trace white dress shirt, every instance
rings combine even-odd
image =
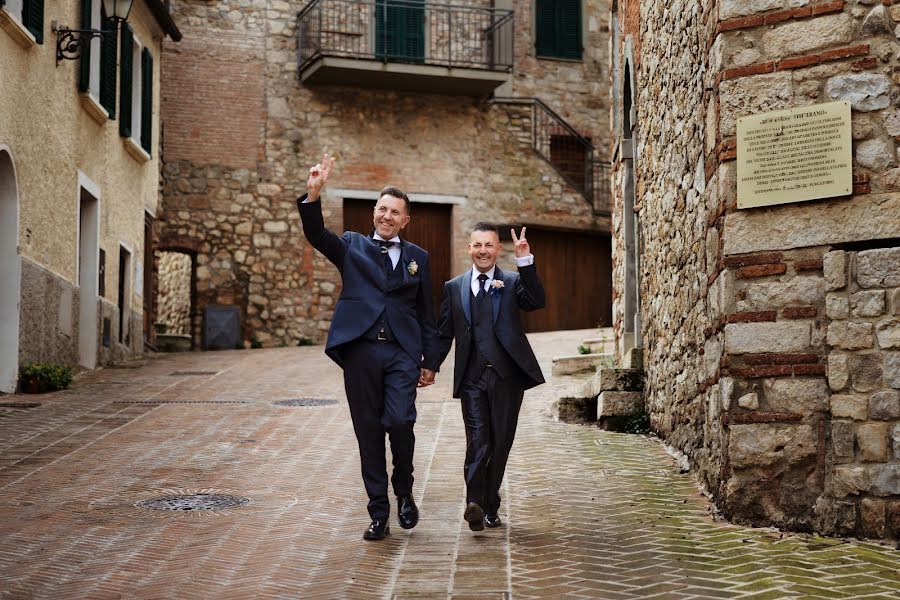
[[[481,273],[473,264],[471,278],[471,291],[477,296],[479,284],[478,278]],[[529,255],[515,259],[517,267],[531,266],[534,261],[534,256],[530,253]],[[490,291],[491,282],[494,278],[495,266],[485,273],[488,277],[484,284],[484,288],[486,291]]]
[[[395,242],[397,243],[388,249],[388,254],[391,260],[393,268],[396,268],[397,264],[400,259],[401,252],[400,247],[400,240],[399,236],[394,236],[391,240],[386,240],[378,234],[376,232],[373,236],[375,240]]]

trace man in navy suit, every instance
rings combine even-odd
[[[473,267],[445,284],[438,326],[440,341],[440,363],[446,357],[455,338],[456,342],[454,373],[453,396],[461,399],[467,442],[464,470],[467,499],[464,517],[472,531],[481,531],[486,527],[499,527],[500,487],[515,434],[519,412],[525,390],[545,382],[543,375],[522,327],[520,311],[536,310],[545,306],[545,296],[523,228],[518,236],[512,231],[518,273],[505,272],[495,265],[502,248],[497,228],[490,223],[477,223],[472,231],[468,250],[473,262]]]
[[[371,522],[363,537],[367,540],[383,539],[389,532],[390,509],[385,451],[385,433],[389,436],[393,462],[392,485],[397,499],[399,525],[407,530],[416,526],[420,513],[412,497],[415,408],[416,388],[432,384],[438,367],[438,346],[430,284],[428,252],[398,236],[410,219],[408,198],[400,189],[389,187],[383,190],[373,212],[374,235],[370,237],[347,231],[340,237],[325,228],[319,196],[334,166],[335,159],[325,154],[322,162],[311,169],[307,184],[308,192],[297,200],[305,236],[309,242],[337,267],[342,277],[343,287],[335,309],[325,351],[344,370],[344,383],[354,429],[358,441],[364,485],[369,499],[368,506]]]

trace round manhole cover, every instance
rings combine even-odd
[[[209,493],[196,493],[192,494],[168,495],[137,502],[135,506],[155,510],[182,511],[212,511],[236,508],[252,503],[249,498],[233,495]]]
[[[277,401],[273,403],[278,406],[298,407],[311,406],[322,406],[338,404],[338,400],[330,399],[302,398],[300,399],[292,399]]]

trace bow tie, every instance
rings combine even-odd
[[[373,241],[381,247],[381,253],[386,254],[390,248],[399,246],[399,242],[393,241],[389,241],[373,239]]]

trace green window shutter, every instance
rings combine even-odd
[[[90,48],[90,42],[83,44],[80,61],[78,88],[80,92],[88,92],[90,84],[90,61],[91,57]],[[82,10],[81,29],[91,29],[91,23],[92,5],[91,0],[82,0]]]
[[[121,53],[120,72],[121,76],[120,91],[120,134],[124,137],[130,137],[132,132],[133,62],[133,31],[127,23],[123,23],[121,37]]]
[[[397,5],[389,0],[378,0],[376,7],[376,57],[415,62],[424,62],[424,1],[404,0],[401,5]]]
[[[43,44],[44,3],[44,0],[23,0],[23,23],[28,30],[33,34],[38,44]]]
[[[559,33],[557,49],[559,58],[579,59],[582,57],[581,22],[581,0],[559,0]]]
[[[152,155],[152,128],[153,124],[152,120],[153,88],[153,59],[149,50],[145,47],[142,52],[142,66],[141,70],[142,84],[141,115],[141,146],[148,154]]]
[[[536,29],[536,48],[538,56],[555,56],[557,52],[556,19],[557,10],[556,5],[556,0],[537,0],[535,25]]]
[[[112,19],[103,18],[101,28],[105,31],[112,31],[112,33],[103,35],[101,39],[100,76],[100,104],[107,110],[110,119],[115,119],[117,71],[117,36],[115,32],[116,23]]]
[[[424,2],[413,2],[414,6],[408,6],[403,9],[404,13],[401,18],[402,35],[401,48],[401,56],[406,59],[412,60],[418,62],[424,59]]]

